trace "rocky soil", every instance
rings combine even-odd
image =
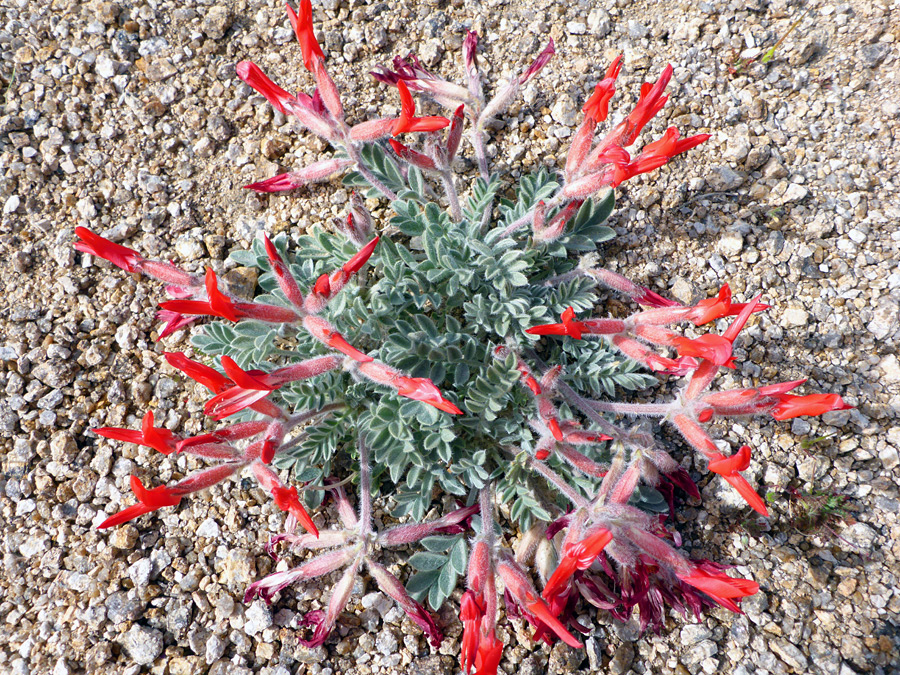
[[[680,511],[679,526],[692,552],[729,563],[763,586],[738,615],[716,610],[698,624],[674,618],[660,635],[638,636],[637,623],[618,625],[602,615],[584,617],[595,626],[584,651],[534,645],[519,621],[501,629],[506,673],[891,673],[900,670],[900,490],[900,344],[900,184],[900,57],[900,4],[895,0],[814,0],[549,2],[325,0],[315,5],[317,31],[353,121],[398,113],[398,101],[366,74],[372,67],[414,47],[429,67],[458,79],[460,42],[468,28],[483,35],[483,68],[489,83],[510,75],[554,37],[558,55],[530,85],[488,147],[496,168],[513,177],[541,166],[561,167],[584,100],[612,57],[623,51],[626,63],[613,109],[627,110],[643,81],[655,78],[667,61],[676,67],[668,105],[645,138],[674,123],[686,134],[710,132],[710,142],[622,190],[612,223],[620,235],[603,253],[609,266],[682,301],[698,299],[728,281],[738,296],[760,290],[772,308],[752,325],[738,351],[739,369],[723,383],[737,386],[808,377],[804,392],[837,391],[858,408],[791,423],[755,422],[721,428],[721,438],[755,448],[754,478],[768,487],[774,517],[763,523],[701,471],[704,501]],[[336,184],[270,197],[248,194],[240,186],[320,158],[324,145],[292,127],[234,75],[236,61],[252,58],[287,89],[312,89],[281,5],[273,0],[84,2],[0,0],[0,389],[0,528],[0,671],[17,675],[93,673],[265,673],[270,674],[457,673],[460,627],[450,606],[439,617],[449,636],[436,652],[384,595],[360,586],[330,642],[314,651],[298,646],[292,627],[299,613],[321,606],[323,590],[313,585],[284,592],[274,606],[241,603],[245,587],[273,567],[262,548],[282,517],[251,481],[229,483],[171,510],[101,533],[95,525],[131,501],[127,477],[134,472],[164,483],[196,467],[195,461],[96,438],[91,426],[134,426],[149,406],[173,431],[201,429],[200,400],[161,359],[162,351],[188,348],[185,332],[158,344],[154,313],[161,289],[73,251],[73,228],[82,224],[150,256],[175,260],[191,269],[230,269],[224,257],[262,231],[295,233],[344,213],[348,194]],[[802,16],[799,26],[764,64],[761,57]]]

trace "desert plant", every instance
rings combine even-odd
[[[273,539],[299,550],[334,549],[253,584],[246,594],[269,600],[286,585],[346,568],[324,611],[309,613],[303,623],[316,627],[307,644],[324,643],[363,567],[437,644],[441,630],[420,603],[439,608],[464,574],[462,663],[467,671],[495,672],[502,646],[494,635],[499,587],[506,590],[507,614],[530,620],[541,638],[581,645],[569,630],[586,630],[571,618],[580,598],[625,620],[637,605],[643,626],[661,627],[665,604],[696,613],[714,602],[738,612],[740,599],[758,590],[756,582],[728,577],[716,563],[689,559],[678,551],[679,536],[668,527],[675,486],[699,499],[696,486],[644,423],[628,427],[621,417],[657,418],[674,426],[697,452],[763,516],[767,506],[741,474],[751,461],[747,445],[729,456],[706,432],[712,419],[759,414],[784,419],[848,407],[838,395],[791,395],[799,381],[724,392],[709,389],[721,367],[733,367],[732,345],[754,313],[767,309],[757,298],[735,304],[728,287],[690,307],[680,305],[599,266],[598,246],[615,235],[604,223],[614,208],[613,187],[707,140],[706,133],[682,139],[674,126],[632,158],[627,149],[666,102],[664,91],[674,69],[667,65],[656,82],[643,85],[637,106],[598,141],[595,127],[606,120],[622,58],[615,60],[588,100],[561,175],[544,169],[511,185],[490,170],[483,140],[490,120],[503,114],[521,86],[537,74],[555,52],[552,41],[528,68],[485,98],[477,62],[477,34],[464,39],[464,85],[453,84],[425,70],[412,53],[372,73],[401,96],[401,116],[349,123],[315,37],[309,0],[301,0],[298,12],[287,10],[316,88],[311,96],[288,94],[251,62],[238,63],[237,74],[280,111],[334,146],[334,153],[313,165],[247,186],[260,192],[285,191],[344,172],[343,183],[357,190],[336,233],[318,229],[293,237],[262,237],[231,259],[261,271],[257,298],[245,303],[221,287],[212,268],[201,278],[77,228],[78,249],[164,282],[172,300],[161,304],[162,339],[202,316],[221,317],[193,336],[193,344],[213,365],[169,352],[167,362],[213,392],[204,412],[228,425],[188,439],[156,426],[149,411],[140,430],[97,428],[102,436],[208,459],[216,464],[173,485],[147,489],[132,476],[136,503],[101,524],[109,527],[159,509],[249,468],[287,516],[286,532]],[[416,542],[424,547],[407,560],[415,571],[405,586],[377,560],[379,548]],[[608,288],[641,306],[625,318],[586,318]],[[682,379],[671,398],[649,403],[621,402],[618,396],[647,388],[661,375]],[[371,522],[372,499],[380,493],[406,522],[376,533]],[[466,133],[479,172],[462,191],[453,163]],[[308,510],[318,508],[325,493],[332,494],[342,526],[319,531]],[[680,324],[702,325],[734,316],[723,332],[689,338],[673,329]],[[450,110],[450,118],[416,115],[412,92],[421,93]],[[423,523],[439,493],[455,496],[469,505]],[[377,228],[364,198],[386,200],[395,215]],[[357,481],[358,513],[332,477],[344,474]],[[289,470],[292,482],[326,487],[300,494],[273,469]],[[542,593],[533,586],[532,568],[544,582]],[[517,530],[522,535],[515,551],[506,546]],[[497,525],[497,504],[504,505],[503,528]],[[470,543],[463,533],[471,526],[478,532]]]

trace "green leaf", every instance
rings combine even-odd
[[[413,598],[420,603],[428,593],[430,589],[436,585],[440,570],[425,572],[420,572],[411,576],[406,585],[406,589]]]
[[[456,572],[456,573],[461,575],[466,572],[468,555],[467,554],[467,546],[464,538],[460,538],[458,540],[450,552],[450,564]]]
[[[421,571],[429,571],[436,570],[444,566],[449,559],[445,556],[439,555],[435,553],[423,552],[417,552],[410,557],[408,561],[409,565],[415,569]]]
[[[436,553],[449,551],[458,541],[459,536],[442,536],[438,535],[423,538],[420,543],[429,551]]]

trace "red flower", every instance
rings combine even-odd
[[[732,355],[732,342],[723,337],[713,334],[707,334],[695,339],[683,337],[675,337],[673,342],[677,349],[680,356],[687,356],[705,359],[718,366],[725,366],[729,368],[734,368],[734,359]]]
[[[318,317],[308,316],[303,319],[303,325],[311,335],[328,346],[348,356],[358,362],[364,363],[374,361],[371,357],[350,345],[340,333],[334,330],[328,322]],[[321,295],[330,295],[326,288]],[[323,275],[322,279],[328,284],[327,276]],[[314,288],[313,294],[318,293]]]
[[[392,138],[389,142],[393,150],[400,158],[422,170],[429,171],[436,171],[437,169],[434,161],[424,154],[417,152],[402,144]]]
[[[711,471],[720,475],[738,491],[751,507],[765,517],[769,516],[764,500],[756,493],[743,476],[739,472],[748,469],[750,461],[750,446],[743,445],[733,456],[726,457],[717,452],[712,455],[708,467]]]
[[[426,403],[438,409],[451,414],[464,414],[461,410],[451,402],[443,397],[440,391],[429,378],[414,378],[402,376],[396,380],[395,384],[400,395],[408,398]]]
[[[180,453],[188,449],[203,445],[212,445],[227,444],[233,441],[250,438],[266,431],[270,425],[268,421],[257,420],[253,421],[237,423],[218,430],[214,432],[191,437],[181,440],[177,444],[177,452]]]
[[[250,61],[242,61],[237,64],[236,71],[240,79],[250,86],[267,99],[269,103],[283,114],[287,114],[285,104],[293,107],[297,102],[295,97],[272,82],[257,65]]]
[[[412,132],[422,132],[435,131],[449,125],[450,121],[444,117],[436,116],[420,118],[415,116],[415,105],[408,87],[404,80],[400,79],[397,84],[401,100],[401,115],[393,124],[391,133],[394,137],[401,133]]]
[[[516,562],[510,557],[505,556],[499,561],[497,570],[505,585],[506,590],[518,605],[522,607],[534,617],[543,625],[538,624],[540,631],[546,629],[550,630],[561,640],[571,647],[579,649],[584,645],[576,639],[555,616],[547,604],[535,590],[525,574]]]
[[[314,68],[314,60],[324,61],[324,55],[320,46],[317,41],[313,29],[311,0],[299,0],[297,14],[287,3],[287,10],[290,21],[301,48],[304,65],[308,71],[313,72]]]
[[[311,314],[316,314],[344,287],[351,277],[361,269],[372,255],[379,241],[379,237],[374,237],[341,267],[330,275],[324,274],[319,277],[307,297],[304,306],[305,311]],[[316,338],[324,341],[321,336]]]
[[[165,327],[158,337],[160,340],[188,325],[196,321],[197,317],[188,316],[168,310],[163,309],[158,311],[156,316],[157,320],[167,323]]]
[[[417,602],[411,597],[403,585],[396,577],[383,566],[368,558],[367,563],[370,573],[375,580],[380,590],[397,602],[411,620],[425,632],[431,644],[435,648],[439,647],[444,638],[431,615]]]
[[[280,288],[287,298],[295,307],[302,308],[304,300],[298,284],[296,280],[268,237],[264,235],[263,237],[265,249],[269,260],[272,271],[276,278]]]
[[[154,427],[154,416],[152,411],[148,411],[143,418],[141,431],[126,429],[105,427],[92,430],[99,435],[104,437],[150,447],[166,455],[170,454],[176,450],[178,438],[168,429]]]
[[[130,477],[131,488],[139,503],[127,508],[108,518],[97,529],[104,529],[124,523],[143,515],[167,506],[176,506],[180,501],[183,495],[175,495],[169,488],[162,486],[148,490],[144,487],[139,478],[133,475]]]
[[[467,589],[461,600],[460,619],[464,626],[461,650],[461,658],[464,671],[468,675],[474,666],[477,675],[495,675],[501,658],[503,645],[495,636],[492,628],[486,633],[481,631],[486,609],[483,597],[479,598],[473,591]]]
[[[542,594],[545,599],[549,600],[559,594],[568,584],[570,579],[577,570],[585,570],[590,566],[612,539],[612,535],[608,529],[600,527],[579,542],[566,542],[563,547],[563,556],[557,568],[551,576],[546,585]]]
[[[548,44],[535,59],[529,67],[519,78],[519,85],[525,84],[541,70],[549,61],[555,53],[555,45],[552,37]]]
[[[690,575],[678,575],[682,581],[702,591],[722,606],[736,612],[741,612],[735,600],[755,594],[759,589],[759,584],[751,580],[730,577],[722,573],[711,573],[696,567]]]
[[[234,322],[242,318],[249,318],[272,323],[293,323],[298,317],[294,311],[279,306],[256,303],[235,302],[218,290],[216,274],[211,268],[207,268],[205,282],[208,300],[204,301],[190,300],[173,300],[159,304],[162,309],[178,313],[222,317]]]
[[[727,283],[722,286],[717,297],[702,300],[688,310],[687,318],[698,326],[702,325],[721,317],[738,314],[746,307],[746,303],[731,303],[732,293]],[[757,312],[770,308],[767,304],[757,302],[753,311]]]
[[[562,323],[540,325],[527,329],[526,333],[534,335],[567,335],[576,339],[581,339],[585,326],[584,322],[574,320],[575,313],[573,307],[568,307],[561,315]]]
[[[307,511],[303,507],[299,500],[296,487],[273,487],[272,493],[276,506],[283,511],[288,512],[295,517],[298,522],[310,533],[318,537],[319,532]]]
[[[656,83],[652,85],[648,83],[642,84],[639,102],[623,123],[622,136],[620,145],[626,147],[632,144],[643,128],[662,108],[668,99],[663,93],[673,73],[672,65],[667,64]]]
[[[608,69],[603,80],[596,85],[594,92],[585,104],[582,109],[586,116],[592,118],[597,121],[605,121],[608,115],[608,103],[615,93],[615,81],[619,74],[622,63],[622,55],[619,55],[611,64]]]
[[[496,675],[502,655],[503,644],[496,637],[493,631],[488,634],[481,637],[474,663],[476,670],[475,675]]]
[[[237,321],[241,316],[234,302],[218,290],[216,275],[212,268],[206,268],[205,283],[208,299],[207,301],[186,300],[177,300],[161,303],[160,307],[169,311],[187,314],[215,316],[225,318],[231,321]]]
[[[74,244],[75,249],[88,254],[103,258],[117,266],[129,272],[138,272],[137,264],[143,261],[143,257],[131,249],[114,243],[98,235],[83,227],[75,227],[75,233],[81,240]]]
[[[852,409],[853,407],[845,402],[839,394],[814,394],[802,396],[798,396],[787,394],[778,395],[779,402],[772,411],[772,417],[777,420],[785,420],[800,416],[817,416],[830,411]]]
[[[190,359],[183,353],[176,352],[174,353],[165,353],[164,357],[171,366],[181,371],[213,392],[219,394],[235,384],[229,378],[210,367]]]
[[[473,591],[468,590],[463,593],[460,605],[460,619],[464,626],[461,650],[462,666],[468,674],[474,664],[481,638],[481,623],[485,613],[484,602],[480,601]]]
[[[661,138],[644,146],[638,159],[653,157],[663,157],[667,160],[690,149],[704,142],[710,138],[710,134],[699,134],[684,139],[680,139],[680,133],[676,127],[669,127]]]
[[[250,189],[262,193],[267,193],[290,190],[300,186],[304,183],[295,179],[293,173],[283,173],[267,179],[243,186],[246,189]]]
[[[222,355],[221,360],[222,366],[233,385],[218,394],[207,402],[204,408],[204,413],[215,419],[222,419],[248,407],[267,396],[270,392],[278,389],[280,385],[269,384],[268,374],[263,371],[255,370],[245,371],[239,367],[235,361],[229,357]]]

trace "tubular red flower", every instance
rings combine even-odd
[[[340,613],[349,601],[360,563],[358,558],[345,572],[341,579],[334,587],[326,612],[310,612],[301,621],[301,625],[311,625],[315,626],[313,637],[309,640],[298,640],[303,645],[312,648],[322,645],[327,638],[334,626]]]
[[[348,356],[358,362],[364,363],[373,361],[372,357],[365,354],[349,344],[341,334],[334,330],[332,326],[326,321],[318,317],[308,316],[303,319],[303,326],[312,336],[326,345]]]
[[[75,249],[104,259],[129,272],[139,272],[137,265],[144,260],[138,253],[128,248],[112,242],[83,227],[75,227],[75,233],[81,240],[74,244]]]
[[[432,159],[423,154],[413,150],[392,138],[388,141],[395,153],[403,160],[425,171],[436,171],[437,167]]]
[[[648,83],[642,85],[640,98],[638,103],[623,123],[624,127],[621,139],[621,146],[626,147],[632,144],[646,124],[662,109],[668,98],[663,93],[673,73],[672,65],[667,64],[656,83],[652,85]]]
[[[367,563],[370,572],[375,579],[380,590],[397,602],[411,620],[422,629],[428,637],[432,646],[436,648],[440,646],[443,636],[429,613],[417,602],[412,598],[398,579],[383,566],[369,559]]]
[[[186,316],[180,313],[162,309],[157,312],[156,319],[166,323],[164,328],[158,337],[159,341],[197,320],[197,316]]]
[[[399,133],[436,131],[449,125],[450,121],[444,117],[436,116],[420,118],[415,116],[415,105],[408,87],[404,79],[398,79],[397,84],[401,100],[401,116],[395,120],[390,134],[396,137]]]
[[[268,374],[260,370],[254,370],[246,371],[239,367],[237,363],[229,356],[223,355],[221,358],[221,363],[226,374],[236,386],[246,389],[269,391],[277,390],[278,386],[273,386],[267,382]]]
[[[177,443],[177,452],[181,453],[187,449],[201,445],[228,443],[232,441],[246,439],[264,432],[269,426],[269,422],[258,420],[233,424],[211,433],[199,435],[181,440]]]
[[[423,523],[416,523],[399,525],[380,532],[378,536],[378,542],[383,546],[399,546],[422,540],[424,537],[440,534],[458,534],[468,529],[466,523],[478,510],[478,504],[458,509],[436,520]]]
[[[315,61],[324,61],[324,55],[314,33],[311,0],[299,0],[297,14],[288,3],[286,7],[291,24],[301,48],[305,68],[312,73],[315,66]]]
[[[460,605],[460,620],[463,625],[463,635],[460,655],[464,671],[468,674],[475,663],[480,641],[482,637],[480,628],[485,610],[483,600],[479,601],[478,597],[472,590],[468,590],[463,593]]]
[[[706,359],[718,366],[724,366],[733,369],[735,360],[732,355],[732,343],[722,336],[711,334],[706,334],[696,338],[676,337],[672,341],[680,356],[688,356]]]
[[[446,151],[447,163],[452,162],[458,149],[462,136],[463,130],[465,105],[461,104],[455,111],[452,119],[449,133],[447,139]]]
[[[166,455],[170,454],[177,449],[178,438],[168,429],[154,427],[154,416],[152,411],[148,411],[143,418],[141,431],[128,429],[107,427],[92,429],[96,434],[108,438],[127,442],[152,448]]]
[[[276,505],[280,510],[291,513],[307,532],[317,537],[319,536],[319,532],[311,518],[300,502],[296,487],[272,487],[272,494]]]
[[[210,390],[214,393],[220,393],[235,384],[230,379],[209,366],[190,359],[184,353],[175,352],[173,353],[165,353],[164,357],[171,366],[181,371]]]
[[[555,53],[555,44],[551,37],[548,44],[523,74],[518,78],[518,84],[522,86],[538,73],[549,61]]]
[[[659,139],[643,146],[640,157],[663,157],[667,160],[690,149],[704,142],[710,138],[710,134],[699,134],[684,139],[680,139],[680,133],[676,127],[669,127]]]
[[[582,110],[588,118],[598,121],[605,121],[608,115],[608,103],[615,93],[615,82],[621,69],[622,61],[622,55],[618,55],[610,65],[603,80],[597,84],[593,94],[583,106]]]
[[[184,300],[175,300],[161,303],[160,307],[168,311],[196,315],[215,316],[227,319],[231,321],[237,321],[242,318],[249,318],[271,323],[292,323],[296,321],[298,316],[294,311],[286,308],[268,304],[235,302],[221,292],[218,288],[216,275],[212,268],[207,268],[205,283],[208,297],[208,301]]]
[[[174,506],[180,503],[181,495],[174,495],[169,488],[162,486],[147,490],[137,476],[132,475],[130,479],[132,490],[139,503],[127,508],[108,518],[99,525],[98,529],[106,529],[129,521],[140,516],[168,506]]]
[[[414,378],[402,376],[396,379],[395,385],[400,395],[415,400],[423,402],[447,413],[460,415],[464,412],[448,400],[444,398],[440,391],[429,378]]]
[[[263,235],[264,246],[270,263],[271,268],[278,282],[280,288],[290,302],[300,310],[303,306],[303,295],[295,278],[273,244],[267,236]]]
[[[244,371],[229,356],[221,356],[221,363],[233,386],[226,388],[207,402],[204,408],[204,413],[216,420],[220,420],[255,404],[273,391],[279,389],[281,385],[269,382],[270,375],[263,371],[257,370]]]
[[[241,316],[232,300],[218,290],[216,274],[209,266],[206,271],[205,282],[208,297],[208,301],[184,300],[177,300],[161,303],[160,307],[168,311],[199,315],[217,316],[236,322]]]
[[[682,581],[702,591],[719,604],[733,611],[741,612],[735,601],[757,593],[759,589],[759,584],[751,580],[730,577],[722,573],[714,574],[695,568],[691,574],[685,575],[678,575]]]
[[[771,413],[773,418],[777,420],[791,419],[800,416],[816,416],[831,411],[851,409],[855,406],[847,404],[839,394],[815,394],[800,396],[785,394],[777,395],[778,401]]]
[[[291,190],[303,184],[296,181],[293,173],[283,173],[264,180],[243,186],[244,189],[249,189],[261,193],[267,193]]]
[[[502,655],[503,644],[497,639],[493,630],[481,637],[479,643],[474,665],[476,670],[475,675],[496,675],[498,671],[499,665]]]
[[[750,459],[750,446],[743,445],[733,456],[726,457],[718,453],[712,454],[709,464],[709,470],[720,475],[737,490],[749,505],[763,516],[768,517],[768,511],[764,501],[738,472],[745,470],[749,467]]]
[[[612,539],[612,535],[608,529],[600,527],[580,541],[572,543],[568,542],[563,546],[562,558],[557,568],[547,583],[542,594],[544,598],[548,600],[561,592],[568,584],[573,574],[578,570],[585,570],[590,566]]]
[[[553,614],[545,601],[537,593],[521,568],[511,557],[504,557],[498,563],[497,570],[505,585],[507,591],[516,602],[540,621],[561,640],[572,647],[578,649],[583,647],[582,643],[577,640]]]
[[[287,114],[286,104],[290,106],[297,103],[295,97],[272,82],[257,65],[250,61],[245,60],[238,63],[236,67],[236,71],[239,78],[266,98],[270,104],[283,114]]]
[[[526,333],[534,335],[566,335],[578,340],[582,339],[582,332],[584,329],[584,322],[574,320],[575,313],[573,307],[568,307],[561,315],[562,323],[541,325],[526,329]]]
[[[316,314],[323,309],[328,302],[344,287],[351,277],[361,269],[372,255],[379,241],[379,237],[375,237],[364,246],[340,268],[329,276],[324,274],[317,280],[311,292],[307,295],[304,305],[304,310],[310,314]]]
[[[692,307],[675,309],[679,316],[678,320],[686,319],[698,326],[703,325],[721,317],[740,314],[748,304],[731,302],[732,293],[728,284],[724,284],[716,297],[702,300]],[[767,304],[756,302],[752,312],[758,312],[770,308]]]

